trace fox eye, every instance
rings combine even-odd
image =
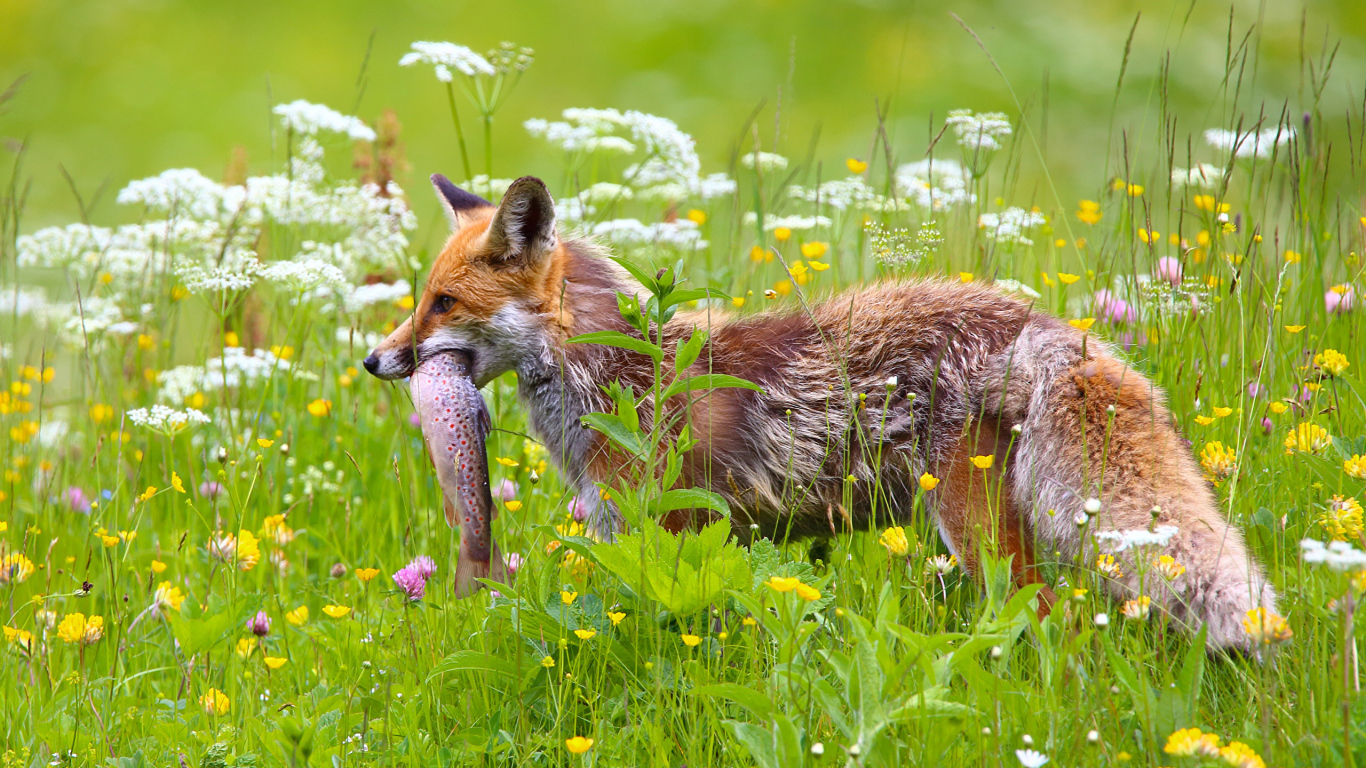
[[[432,305],[432,311],[443,314],[451,310],[454,306],[456,302],[455,298],[449,295],[442,294],[437,296]]]

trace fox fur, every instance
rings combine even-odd
[[[1169,582],[1130,550],[1114,553],[1121,573],[1105,581],[1116,600],[1145,594],[1192,631],[1204,624],[1210,649],[1247,647],[1241,621],[1251,608],[1275,608],[1275,593],[1237,528],[1226,520],[1186,443],[1178,436],[1161,390],[1096,338],[987,285],[916,279],[887,281],[846,291],[816,303],[738,316],[710,309],[677,316],[665,330],[665,350],[700,327],[709,339],[688,375],[723,372],[755,382],[763,390],[719,389],[661,404],[690,427],[699,444],[687,455],[681,482],[710,489],[728,500],[737,536],[820,537],[909,520],[922,472],[942,480],[923,496],[945,543],[970,573],[976,570],[982,545],[1010,558],[1017,584],[1039,582],[1035,547],[1061,561],[1092,567],[1099,551],[1087,532],[1177,527],[1163,551],[1187,569]],[[654,372],[648,357],[615,347],[565,342],[573,336],[606,329],[635,334],[618,313],[617,292],[639,296],[644,289],[592,242],[558,237],[552,200],[541,180],[526,176],[512,184],[497,207],[437,176],[432,179],[454,227],[411,317],[364,360],[366,369],[384,380],[409,376],[417,359],[453,348],[470,353],[477,387],[513,370],[531,425],[564,475],[591,505],[590,531],[608,540],[621,526],[610,502],[601,500],[596,483],[613,481],[627,466],[602,435],[580,425],[582,415],[612,408],[602,386],[615,380],[646,392]],[[970,458],[991,455],[994,463],[982,470]]]

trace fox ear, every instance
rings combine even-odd
[[[441,174],[432,174],[431,179],[438,197],[454,229],[460,229],[468,220],[471,215],[481,210],[494,207],[490,202],[453,184],[448,178]]]
[[[554,203],[544,183],[538,178],[527,176],[514,181],[506,191],[489,226],[487,243],[491,262],[512,266],[531,266],[545,258],[554,250],[557,244]]]

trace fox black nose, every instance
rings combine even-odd
[[[377,356],[372,353],[364,359],[363,364],[364,368],[371,374],[375,374],[379,366],[379,360]]]

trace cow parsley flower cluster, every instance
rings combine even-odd
[[[1093,534],[1098,541],[1113,544],[1112,551],[1117,553],[1136,548],[1149,547],[1165,547],[1178,531],[1177,526],[1167,525],[1159,525],[1150,530],[1144,528],[1106,531],[1098,531]]]
[[[297,377],[301,374],[294,371],[292,364],[267,350],[257,349],[250,354],[240,347],[229,347],[224,349],[223,356],[209,359],[203,366],[183,365],[158,373],[159,399],[174,404],[180,404],[196,393],[206,393],[225,388],[234,389],[267,380],[275,373],[292,373]]]
[[[920,208],[934,212],[940,212],[965,204],[974,204],[978,197],[969,190],[971,175],[959,162],[932,158],[899,166],[894,175],[894,181],[898,194],[909,199]]]
[[[1031,230],[1045,224],[1045,217],[1041,213],[1016,207],[1011,207],[999,213],[984,213],[979,216],[979,228],[983,229],[988,240],[1009,245],[1018,244],[1028,246],[1035,244],[1026,234]]]
[[[127,411],[126,416],[132,423],[169,436],[195,424],[210,424],[210,417],[195,409],[176,410],[159,404],[146,408],[140,408]]]
[[[156,176],[130,182],[117,196],[117,203],[124,205],[143,205],[151,212],[173,216],[179,214],[193,219],[210,220],[226,220],[241,210],[246,198],[246,189],[239,186],[225,186],[207,178],[196,169],[169,169]]]
[[[871,186],[867,184],[861,176],[851,176],[845,179],[824,182],[815,189],[809,189],[796,185],[789,187],[789,195],[795,198],[831,207],[843,211],[850,208],[876,202],[880,197]]]
[[[1321,564],[1338,573],[1366,571],[1366,552],[1354,548],[1352,544],[1344,541],[1332,541],[1327,544],[1313,539],[1305,539],[1300,542],[1303,561],[1308,564]]]
[[[635,219],[615,219],[592,224],[587,233],[626,248],[652,246],[665,246],[681,250],[703,250],[710,244],[703,239],[696,223],[685,219],[669,222],[659,222],[647,224]]]
[[[315,136],[321,133],[339,133],[358,141],[375,141],[376,133],[358,118],[343,114],[323,105],[300,100],[274,106],[273,113],[280,117],[285,128],[300,135]]]
[[[408,67],[420,64],[429,64],[434,66],[437,79],[443,82],[453,82],[453,69],[466,76],[484,75],[493,76],[498,71],[489,60],[467,47],[448,42],[431,42],[419,41],[411,44],[411,51],[403,56],[399,61],[399,66]]]
[[[997,112],[975,114],[969,109],[958,109],[950,112],[945,122],[955,130],[958,144],[974,153],[982,151],[993,151],[1001,148],[1000,139],[1012,135],[1012,126],[1006,114]]]
[[[1171,180],[1174,187],[1179,190],[1188,187],[1200,189],[1212,189],[1218,187],[1223,181],[1226,172],[1223,167],[1207,163],[1200,163],[1190,169],[1174,167],[1171,172]]]
[[[1239,132],[1221,129],[1209,129],[1204,132],[1206,143],[1218,150],[1233,154],[1237,158],[1269,157],[1276,147],[1288,144],[1296,138],[1296,132],[1293,126],[1278,125],[1258,131]]]

